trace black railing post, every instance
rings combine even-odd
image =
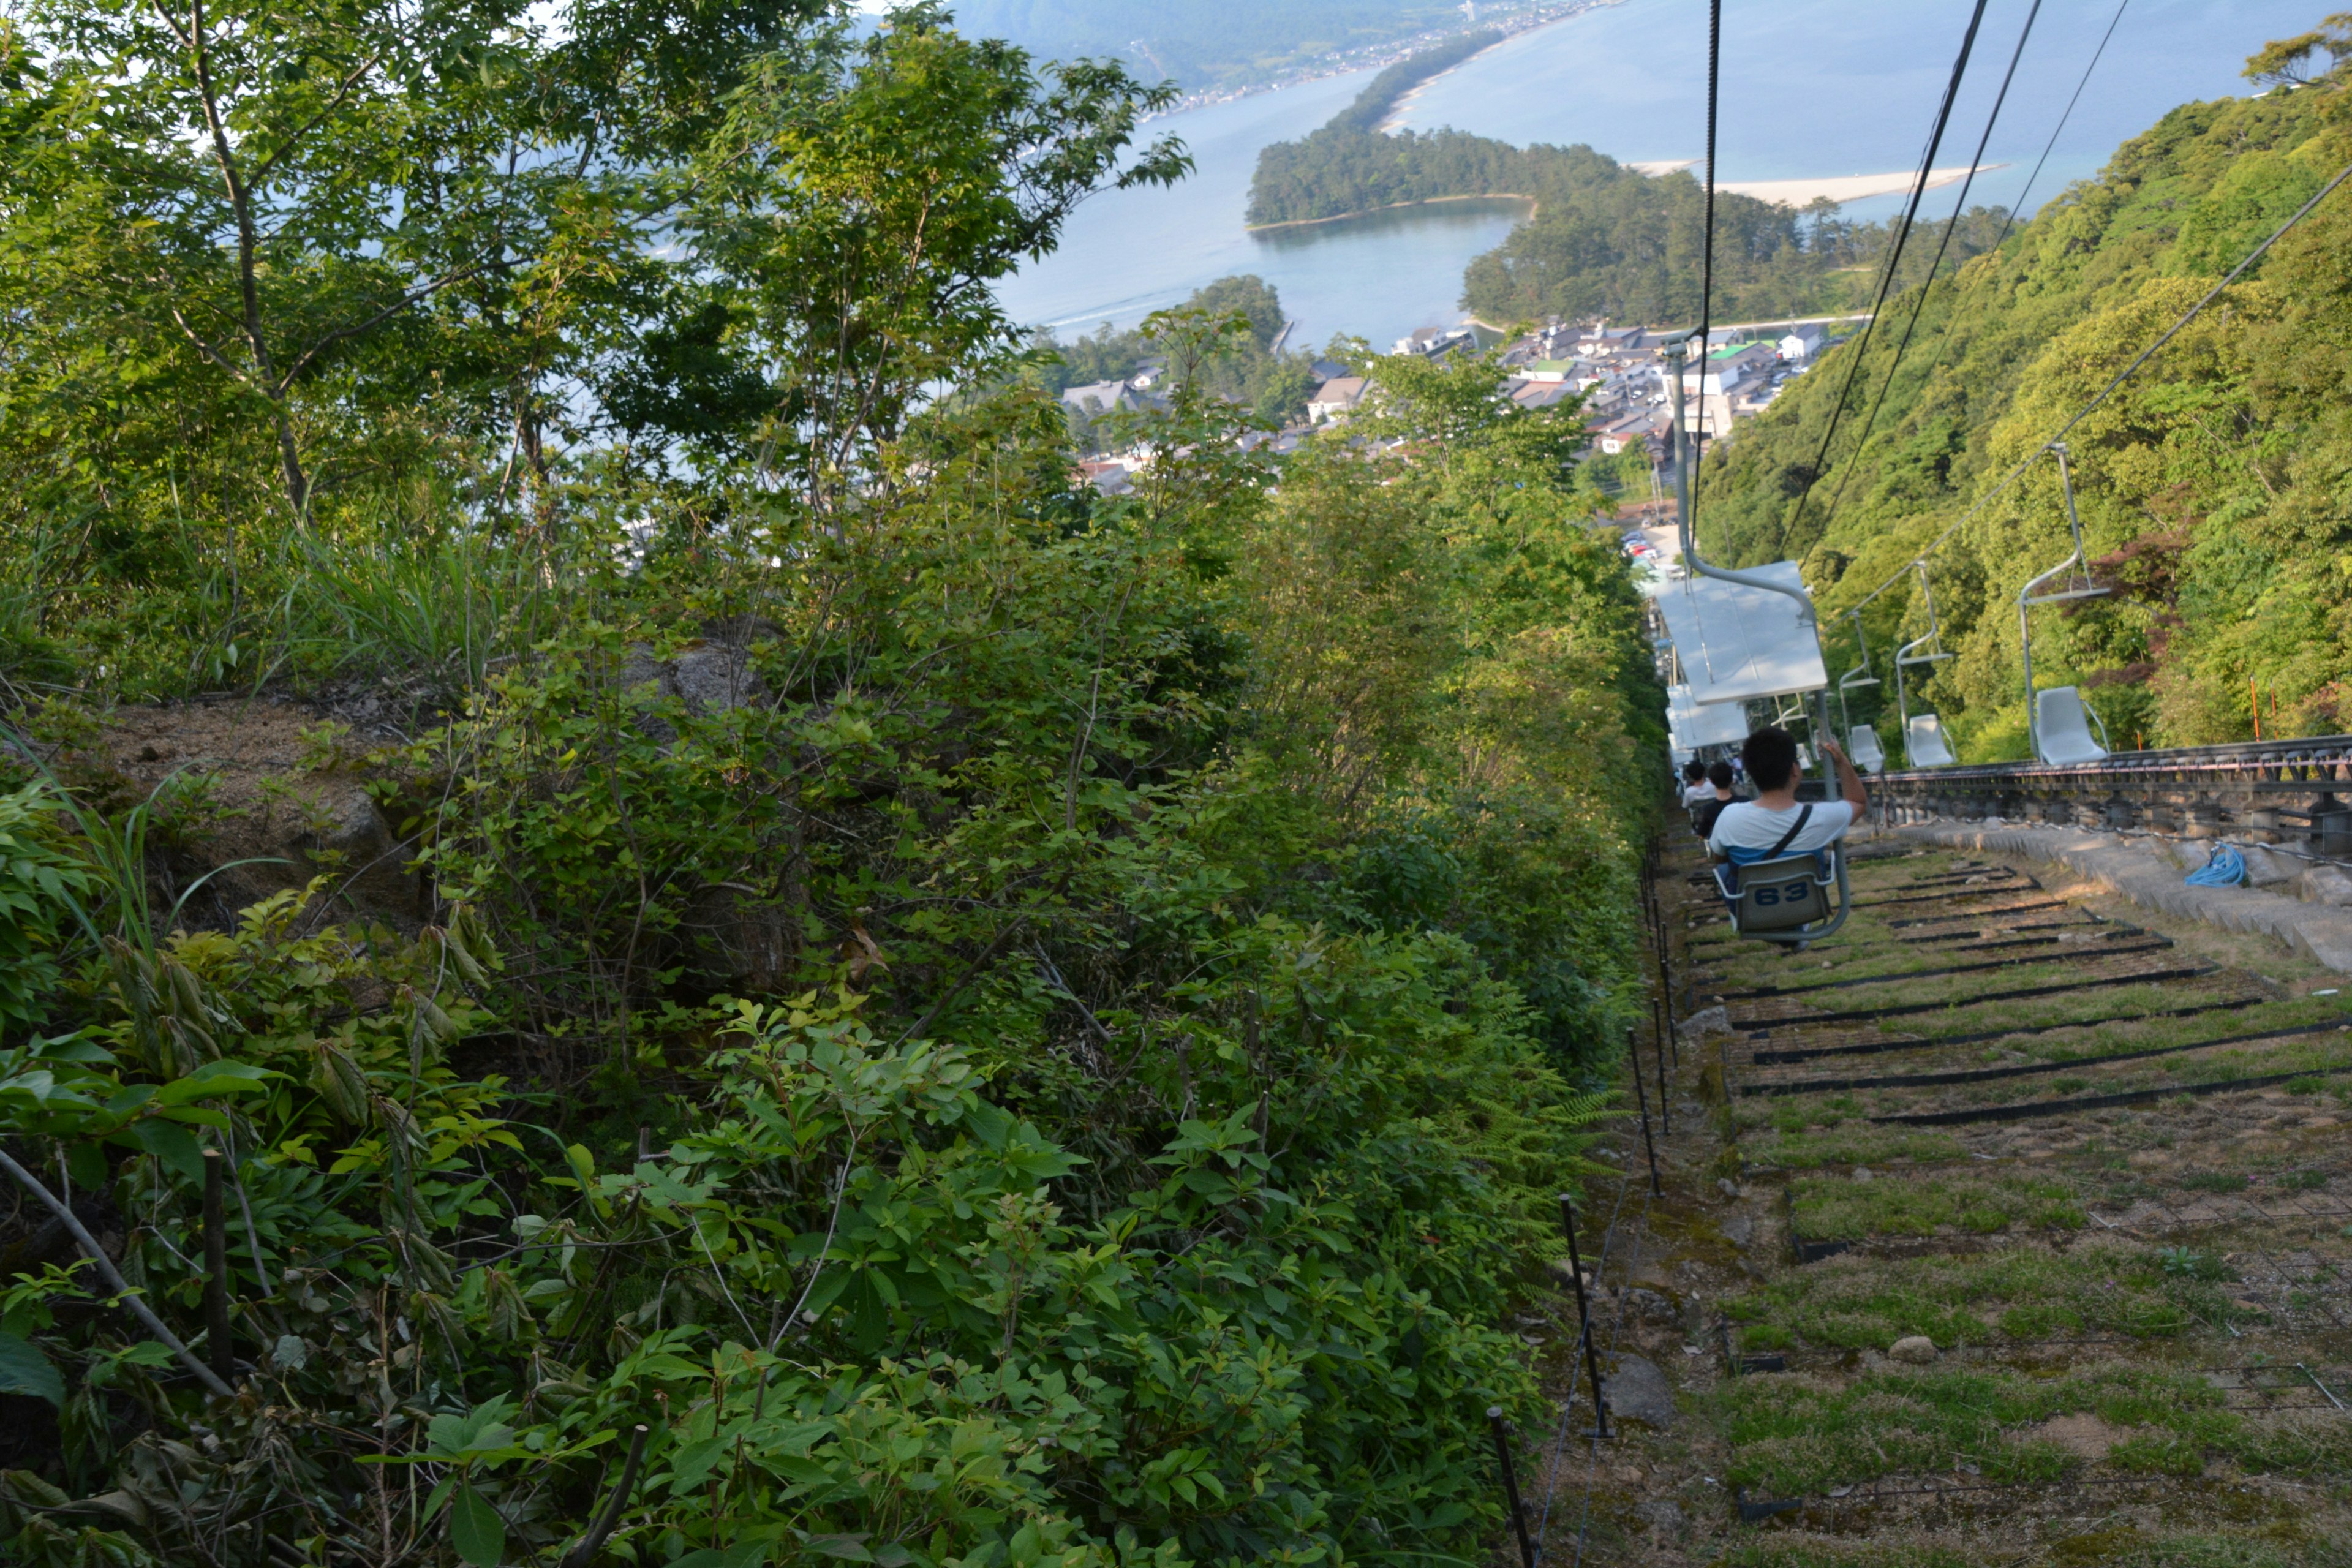
[[[1559,1194],[1559,1202],[1570,1257],[1580,1318],[1580,1335],[1596,1414],[1595,1436],[1608,1437],[1608,1407],[1592,1335],[1588,1297],[1582,1271],[1573,1205],[1570,1194]]]
[[[223,1181],[224,1156],[218,1149],[203,1150],[204,1184],[202,1207],[205,1271],[203,1299],[208,1342],[208,1358],[215,1374],[222,1383],[235,1384],[236,1368],[232,1333]]]
[[[1535,1568],[1536,1549],[1528,1534],[1502,1408],[1491,1405],[1487,1411],[1507,1502],[1524,1568]]]
[[[1663,1187],[1659,1177],[1642,1066],[1639,1059],[1637,1032],[1629,1026],[1627,1037],[1631,1070],[1637,1094],[1637,1102],[1647,1158],[1653,1196],[1663,1196]]]

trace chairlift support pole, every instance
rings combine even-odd
[[[1927,610],[1929,627],[1924,636],[1908,643],[1899,644],[1894,659],[1898,698],[1898,716],[1902,724],[1906,763],[1916,767],[1916,760],[1909,757],[1910,733],[1905,671],[1908,666],[1932,663],[1953,657],[1940,649],[1940,629],[1932,597],[1932,587],[1923,558],[1912,563],[1918,575],[1921,592]],[[1937,651],[1925,655],[1916,655],[1916,650],[1933,643]]]
[[[1849,744],[1853,727],[1846,697],[1849,688],[1881,684],[1876,679],[1868,675],[1870,666],[1861,609],[1857,607],[1847,612],[1854,620],[1861,663],[1840,678],[1837,689],[1843,743]]]
[[[2049,447],[2058,462],[2073,549],[2067,559],[2031,580],[2018,594],[2021,654],[2030,751],[2036,761],[2042,757],[2031,647],[2030,611],[2032,605],[2107,595],[2110,591],[2090,583],[2080,522],[2071,480],[2068,447],[2063,442],[2052,442]],[[2084,572],[2084,586],[2037,596],[2036,588],[2080,566]]]
[[[1676,484],[1678,542],[1685,567],[1700,575],[1781,594],[1794,599],[1800,606],[1799,626],[1813,627],[1818,641],[1818,624],[1810,595],[1757,574],[1732,571],[1707,563],[1697,552],[1693,509],[1693,444],[1685,416],[1685,366],[1687,355],[1685,342],[1669,342],[1664,351],[1672,420],[1673,457]],[[1825,752],[1818,760],[1825,781],[1834,776]],[[1822,713],[1826,718],[1826,694]],[[1702,342],[1702,357],[1707,346]]]

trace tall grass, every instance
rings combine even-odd
[[[445,700],[479,683],[496,659],[527,647],[550,622],[554,572],[541,553],[460,533],[409,542],[338,543],[307,536],[287,604],[289,621],[305,628],[311,656],[300,661],[321,675],[398,677]]]
[[[46,632],[46,609],[57,592],[48,572],[48,542],[46,536],[37,542],[29,560],[0,579],[0,698],[14,706],[41,689],[66,686],[75,679],[75,663],[66,644]]]

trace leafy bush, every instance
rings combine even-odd
[[[733,1568],[826,1558],[921,1568],[1463,1558],[1500,1521],[1485,1410],[1532,1415],[1536,1383],[1505,1315],[1549,1256],[1553,1202],[1609,1096],[1639,971],[1632,889],[1659,705],[1623,562],[1580,525],[1573,420],[1518,410],[1494,363],[1375,369],[1413,461],[1327,447],[1284,465],[1204,375],[1244,325],[1184,311],[1148,322],[1175,390],[1133,433],[1152,458],[1118,499],[1083,484],[1059,410],[1007,375],[1024,345],[986,289],[1089,192],[1179,171],[1171,146],[1121,161],[1139,115],[1168,99],[1104,64],[1046,68],[908,5],[880,26],[585,4],[553,39],[511,6],[461,41],[365,0],[344,20],[386,63],[320,100],[316,18],[237,10],[241,105],[305,129],[260,185],[284,221],[242,248],[213,174],[172,143],[170,286],[261,317],[205,355],[125,300],[123,161],[40,153],[7,165],[9,255],[40,255],[73,211],[70,275],[11,317],[58,352],[7,359],[8,395],[57,416],[7,426],[0,462],[45,521],[102,471],[69,618],[116,694],[285,682],[337,705],[305,747],[366,778],[401,844],[371,878],[335,875],[191,930],[215,797],[190,784],[133,801],[92,712],[50,727],[73,795],[8,796],[16,966],[0,1119],[24,1205],[117,1239],[121,1286],[66,1228],[21,1227],[0,1305],[0,1373],[38,1409],[0,1457],[1,1549],[31,1564],[617,1562]],[[6,68],[100,147],[202,95],[183,56],[79,0]],[[1413,893],[1380,868],[1425,852],[1440,880]],[[386,741],[387,688],[433,727]],[[496,211],[497,273],[461,262]]]
[[[47,786],[34,783],[0,795],[0,1042],[17,1027],[37,1025],[47,1014],[47,998],[58,984],[58,945],[89,883],[82,864],[58,844],[54,825],[56,799]]]

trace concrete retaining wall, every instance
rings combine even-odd
[[[2185,885],[2181,860],[2160,841],[2074,829],[2035,826],[1925,823],[1885,828],[1870,836],[1881,841],[1899,840],[2021,857],[2063,866],[2082,878],[2149,909],[2235,931],[2267,934],[2336,973],[2352,973],[2352,910],[2246,888],[2203,888]],[[2306,879],[2299,878],[2280,887],[2302,887]],[[2315,892],[2331,885],[2324,880],[2311,884]]]

